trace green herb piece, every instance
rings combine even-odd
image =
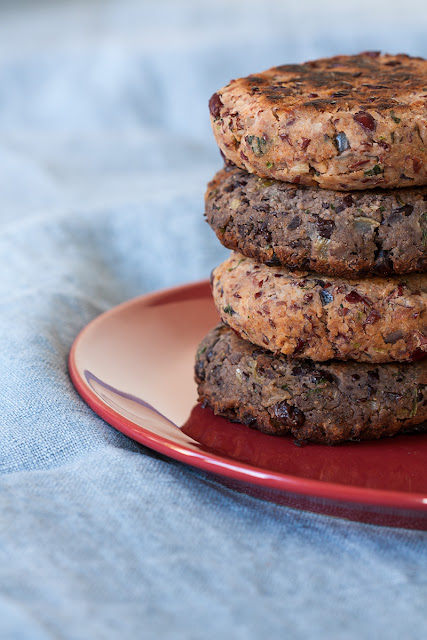
[[[268,180],[260,179],[258,180],[259,184],[257,185],[257,189],[264,188],[266,188],[274,184],[274,180],[266,179]]]
[[[198,356],[202,355],[206,350],[207,348],[205,345],[205,347],[198,351],[197,354]]]
[[[424,248],[427,244],[427,229],[423,229],[422,232],[422,241]]]
[[[383,213],[385,209],[385,208],[384,206],[380,206],[379,209],[380,213]]]
[[[396,124],[397,122],[397,124],[401,122],[401,119],[395,115],[393,111],[390,112],[391,117]]]
[[[330,204],[330,209],[335,210],[335,208],[334,204]]]
[[[381,165],[376,164],[373,168],[368,170],[364,171],[364,175],[367,176],[379,175],[379,174],[383,173],[383,169],[379,166]]]
[[[326,378],[322,377],[319,378],[319,379],[315,381],[315,385],[318,386],[321,384],[329,384],[329,382]]]
[[[237,268],[240,264],[246,260],[246,258],[241,258],[235,266],[228,269],[229,273],[230,272]],[[228,304],[227,306],[229,306]]]
[[[264,154],[266,147],[267,141],[262,137],[260,137],[251,135],[246,137],[246,141],[251,148],[253,152],[256,156],[260,156]]]
[[[267,169],[271,169],[273,167],[273,163],[269,161],[266,164]]]
[[[230,304],[227,304],[223,309],[224,313],[228,314],[231,316],[235,314],[236,313],[233,308],[232,308]]]
[[[314,395],[318,395],[321,393],[322,389],[318,388],[313,388],[315,389],[308,389],[306,393],[306,397],[308,397]]]
[[[416,416],[418,408],[418,388],[415,388],[413,391],[412,407],[410,415],[410,419]]]
[[[319,395],[324,389],[328,387],[330,383],[326,378],[322,377],[321,376],[318,380],[314,381],[315,388],[307,390],[307,395]]]

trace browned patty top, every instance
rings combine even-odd
[[[229,87],[233,86],[233,93],[249,94],[252,100],[261,102],[279,112],[289,112],[295,107],[300,107],[317,112],[327,111],[332,113],[344,110],[369,111],[390,111],[418,103],[421,107],[427,104],[427,61],[422,58],[405,55],[382,55],[378,52],[366,52],[357,55],[326,58],[299,64],[293,64],[277,66],[261,73],[231,81]],[[220,100],[217,93],[213,95],[210,105],[211,114],[215,117],[219,116]],[[364,123],[361,115],[359,123],[369,129],[375,126],[368,118]]]

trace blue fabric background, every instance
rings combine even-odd
[[[426,638],[427,533],[364,525],[293,510],[230,491],[202,474],[139,446],[102,421],[77,396],[67,374],[67,355],[77,332],[98,314],[124,300],[160,288],[205,277],[226,253],[203,220],[203,196],[206,184],[221,163],[208,123],[207,102],[212,92],[233,78],[280,63],[301,61],[323,55],[378,49],[427,56],[427,10],[424,2],[314,2],[173,1],[1,2],[0,7],[0,558],[0,637],[9,640],[176,638],[288,638],[294,639]]]

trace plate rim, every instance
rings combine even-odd
[[[119,314],[133,306],[149,307],[152,303],[161,302],[164,298],[184,292],[192,298],[199,292],[199,297],[209,297],[208,293],[210,289],[209,280],[205,279],[153,291],[130,299],[102,312],[81,329],[75,338],[69,353],[68,362],[69,375],[74,386],[81,397],[95,413],[109,424],[132,439],[165,456],[201,470],[253,485],[275,490],[288,495],[292,494],[309,498],[322,499],[336,503],[375,507],[392,508],[405,511],[427,512],[427,493],[409,492],[353,486],[287,474],[248,464],[223,455],[189,449],[182,444],[133,422],[102,401],[90,388],[85,380],[80,374],[77,362],[79,346],[85,336],[108,317]],[[135,435],[135,426],[138,430]]]

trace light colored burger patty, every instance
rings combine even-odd
[[[424,430],[427,426],[427,366],[425,361],[408,364],[384,364],[379,366],[363,363],[333,361],[319,364],[306,360],[297,361],[282,355],[273,354],[237,337],[229,328],[221,325],[210,332],[201,343],[197,353],[195,371],[200,401],[212,407],[215,413],[245,424],[270,434],[281,435],[291,434],[296,440],[332,444],[348,440],[371,439],[395,435],[418,427]]]
[[[356,190],[377,187],[403,187],[427,184],[427,61],[403,55],[381,55],[375,51],[352,56],[338,56],[305,63],[278,66],[258,74],[234,80],[211,97],[209,104],[213,129],[216,140],[225,157],[240,167],[259,176],[336,190]]]
[[[222,319],[243,338],[272,351],[298,358],[309,358],[315,361],[324,361],[332,358],[375,363],[416,360],[427,354],[427,275],[411,274],[405,276],[371,277],[360,280],[337,277],[323,277],[311,272],[292,272],[284,267],[269,267],[237,253],[233,254],[212,272],[212,288],[214,301]]]

